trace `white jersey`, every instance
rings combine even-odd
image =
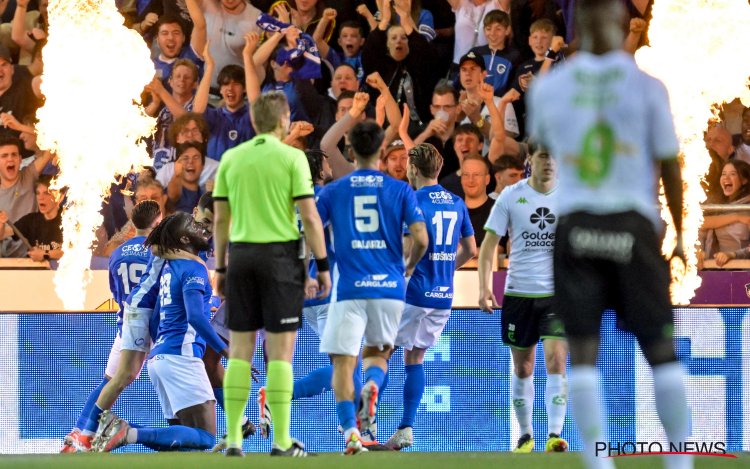
[[[502,236],[508,231],[511,245],[508,271],[505,288],[505,295],[531,297],[549,296],[554,293],[553,270],[553,255],[555,232],[559,218],[557,208],[558,201],[556,188],[548,193],[539,193],[528,184],[528,179],[524,179],[513,185],[505,188],[497,199],[483,229]]]
[[[551,153],[559,162],[559,191],[563,194],[558,203],[559,214],[564,215],[576,211],[604,214],[635,210],[650,219],[658,229],[661,225],[656,198],[658,187],[656,160],[675,158],[679,150],[666,89],[662,83],[639,69],[632,56],[622,51],[614,51],[600,56],[580,51],[575,57],[536,80],[529,92],[529,126],[531,137],[548,147]]]

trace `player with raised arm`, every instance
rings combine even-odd
[[[534,435],[532,425],[532,414],[534,399],[534,371],[537,343],[543,340],[547,377],[545,391],[545,403],[548,419],[548,438],[545,448],[547,452],[565,451],[569,445],[560,436],[564,422],[567,405],[567,390],[566,371],[567,349],[562,321],[553,306],[554,284],[552,267],[555,229],[558,221],[555,159],[544,149],[539,148],[531,156],[531,176],[503,190],[493,207],[484,228],[486,232],[479,254],[480,308],[490,314],[498,307],[492,291],[492,266],[497,243],[508,232],[511,244],[510,261],[503,300],[501,322],[503,343],[510,347],[514,368],[511,394],[514,411],[522,433],[513,452],[530,453],[534,448]]]
[[[669,293],[670,278],[669,265],[660,252],[664,229],[658,209],[658,183],[661,178],[676,237],[671,260],[685,261],[682,242],[683,186],[678,158],[679,147],[665,84],[640,70],[631,55],[621,50],[628,13],[620,0],[578,0],[574,17],[581,48],[574,58],[537,80],[529,89],[529,127],[532,137],[549,148],[559,161],[559,220],[555,236],[554,261],[555,294],[554,307],[563,319],[570,349],[571,368],[569,374],[571,408],[584,442],[584,460],[589,468],[614,468],[612,460],[596,453],[595,444],[602,439],[599,374],[595,364],[599,348],[602,313],[608,308],[614,308],[621,326],[633,333],[653,373],[656,410],[671,445],[682,445],[689,433],[689,417],[681,365],[676,359],[673,340],[673,315]],[[694,467],[691,455],[666,454],[665,463],[669,469],[686,469]]]
[[[330,223],[333,228],[334,249],[336,253],[338,275],[335,288],[335,299],[330,308],[321,344],[321,352],[332,355],[334,367],[333,382],[339,419],[346,441],[346,454],[357,454],[365,450],[362,444],[360,430],[374,423],[379,389],[383,383],[387,369],[387,361],[394,345],[404,305],[406,276],[410,276],[427,248],[428,238],[424,221],[413,191],[406,183],[393,179],[377,170],[384,133],[374,121],[365,121],[356,125],[349,134],[350,150],[357,162],[357,170],[326,186],[318,195],[318,210],[324,224]],[[364,336],[362,354],[366,382],[361,393],[360,426],[358,430],[352,377]],[[408,226],[412,239],[408,264],[404,267],[402,234],[404,225]]]
[[[409,150],[407,176],[416,193],[417,202],[426,221],[429,242],[427,252],[418,263],[408,283],[405,300],[405,305],[395,344],[404,348],[403,416],[397,430],[384,445],[389,448],[399,450],[413,445],[413,429],[417,412],[425,387],[424,357],[426,350],[437,342],[450,316],[453,296],[453,283],[455,270],[477,254],[473,230],[466,206],[462,200],[439,185],[437,179],[443,164],[443,158],[432,144],[422,143]]]
[[[136,236],[117,248],[110,257],[109,264],[109,280],[110,290],[118,306],[117,319],[117,332],[106,364],[104,376],[100,384],[90,393],[74,428],[65,438],[62,453],[85,451],[91,448],[91,441],[97,429],[98,421],[89,419],[90,414],[102,390],[116,373],[119,364],[121,351],[124,300],[136,286],[145,272],[151,256],[150,250],[144,246],[144,242],[151,231],[161,220],[161,212],[158,203],[154,201],[148,200],[139,203],[134,207],[131,216],[131,220],[136,229]]]
[[[226,345],[209,324],[212,290],[207,268],[198,253],[209,249],[208,234],[204,226],[198,223],[187,213],[178,212],[164,220],[150,235],[145,244],[157,246],[159,255],[175,250],[186,251],[189,258],[166,260],[159,281],[159,309],[158,332],[148,360],[149,376],[157,393],[165,418],[171,425],[165,428],[151,428],[131,426],[127,421],[114,417],[95,443],[95,451],[107,452],[128,444],[140,443],[157,450],[208,449],[213,445],[216,427],[214,395],[201,358],[207,345],[226,356]]]

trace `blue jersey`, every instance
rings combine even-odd
[[[426,308],[451,309],[453,295],[453,281],[459,240],[474,235],[467,208],[462,199],[438,185],[422,187],[416,193],[417,200],[426,220],[429,242],[427,251],[416,267],[407,288],[406,299],[407,304]]]
[[[206,155],[215,160],[219,161],[225,151],[253,138],[255,133],[250,120],[249,109],[247,105],[243,105],[239,110],[233,112],[224,107],[218,108],[207,108],[203,114],[211,130]]]
[[[142,236],[136,236],[118,247],[111,255],[109,261],[109,281],[110,289],[114,299],[118,303],[117,324],[118,333],[120,335],[123,318],[123,303],[139,283],[146,270],[151,257],[151,251],[143,245],[146,238]]]
[[[471,51],[483,58],[487,71],[487,75],[484,82],[492,85],[496,96],[503,96],[510,86],[512,78],[515,72],[514,65],[519,62],[521,58],[520,54],[516,49],[509,45],[502,50],[496,51],[491,50],[488,45],[474,47]]]
[[[143,312],[153,312],[156,305],[159,289],[159,279],[165,260],[157,256],[151,256],[148,262],[145,273],[141,278],[138,284],[132,289],[125,302],[134,308]]]
[[[319,212],[324,225],[330,223],[333,228],[333,245],[337,261],[336,267],[335,300],[361,299],[391,299],[404,300],[405,291],[402,235],[404,226],[424,221],[413,191],[407,184],[375,170],[360,169],[326,186],[319,193],[317,203]]]
[[[196,291],[201,294],[203,312],[206,323],[211,319],[210,304],[212,290],[207,269],[205,265],[195,260],[183,259],[166,261],[160,278],[159,299],[160,306],[159,325],[154,346],[150,355],[165,354],[202,357],[205,351],[206,341],[188,321],[185,294],[192,290]]]
[[[331,227],[329,225],[324,229],[325,245],[331,273],[334,269],[335,265],[335,254],[333,251],[331,240]],[[329,304],[331,299],[330,293],[326,298],[318,299],[305,300],[304,307],[308,307]],[[311,253],[308,269],[308,276],[311,278],[316,278],[318,271],[313,255]],[[317,196],[322,189],[322,186],[314,185],[314,194]]]

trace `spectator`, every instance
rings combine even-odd
[[[705,237],[704,246],[704,251],[710,259],[716,252],[734,252],[747,247],[750,242],[750,227],[737,219],[737,215],[710,215],[705,217],[702,229],[701,238]],[[730,160],[723,165],[720,181],[723,194],[718,202],[728,204],[750,204],[750,164],[737,160]]]
[[[21,155],[23,144],[17,137],[0,137],[0,211],[5,212],[8,220],[14,222],[23,216],[36,210],[36,197],[34,192],[35,184],[42,170],[51,159],[49,152],[44,152],[38,155],[31,164],[21,169]]]
[[[461,183],[464,194],[463,198],[468,209],[470,219],[478,242],[483,241],[484,235],[484,226],[487,219],[494,204],[494,200],[488,197],[487,188],[490,182],[490,167],[488,161],[479,156],[470,156],[463,159],[461,170]]]
[[[523,162],[518,158],[508,155],[501,155],[492,167],[496,184],[493,192],[489,194],[489,197],[496,200],[504,188],[512,185],[521,180],[524,176],[525,168]]]
[[[34,120],[36,111],[40,104],[40,100],[35,92],[35,87],[34,83],[38,81],[39,77],[33,77],[27,66],[13,65],[11,55],[7,47],[0,45],[0,109],[4,113],[10,113],[21,122],[30,122]],[[19,137],[19,131],[4,127],[0,133],[8,136]]]
[[[484,19],[490,11],[499,9],[510,15],[510,0],[447,0],[451,7],[455,15],[455,37],[453,61],[455,70],[457,71],[460,58],[466,54],[474,47],[486,45],[487,41],[483,26]]]
[[[734,138],[734,145],[736,149],[736,158],[744,161],[750,163],[750,107],[743,108],[741,123],[741,133]]]
[[[511,28],[509,15],[501,10],[493,10],[486,15],[483,22],[483,30],[488,42],[487,45],[473,47],[470,52],[484,59],[487,72],[485,82],[493,86],[495,96],[502,96],[506,91],[513,76],[514,69],[522,59],[519,51],[509,43]]]
[[[46,43],[48,19],[48,0],[40,0],[38,3],[38,10],[34,11],[28,11],[29,0],[16,0],[16,7],[11,26],[11,38],[14,44],[18,46],[19,50],[19,64],[28,65],[32,64],[41,46]]]
[[[472,123],[481,131],[485,138],[485,152],[489,150],[489,146],[492,127],[495,123],[491,119],[493,109],[487,106],[483,94],[482,88],[487,74],[484,60],[474,52],[470,52],[460,59],[459,71],[460,85],[465,90],[460,93],[459,104],[459,121],[463,124]],[[502,125],[509,136],[515,137],[519,135],[518,123],[512,106],[508,106],[500,97],[494,96],[494,88],[491,102],[496,106],[503,104]]]
[[[335,69],[344,64],[348,65],[354,70],[356,78],[360,84],[364,79],[365,75],[364,68],[362,64],[362,49],[365,43],[365,37],[364,30],[358,22],[354,21],[349,21],[341,25],[337,42],[343,52],[340,53],[329,47],[327,43],[322,44],[318,43],[321,55],[329,61]],[[335,70],[334,72],[334,82],[335,80]]]
[[[174,17],[162,16],[156,25],[157,37],[157,42],[160,52],[153,60],[157,76],[168,90],[170,88],[169,79],[172,73],[175,62],[180,58],[189,60],[193,62],[198,66],[199,72],[202,71],[204,62],[198,51],[203,51],[203,44],[199,43],[197,39],[200,35],[193,34],[190,44],[185,44],[185,36],[182,24],[178,18]]]
[[[365,110],[370,98],[368,94],[363,92],[358,92],[349,98],[348,92],[343,92],[339,101],[339,111],[337,114],[337,121],[326,133],[321,141],[321,150],[327,155],[334,179],[337,179],[348,174],[354,170],[354,164],[344,156],[338,147],[339,142],[344,138],[346,142],[344,147],[346,154],[351,156],[352,152],[348,142],[348,132],[358,123],[365,119]],[[345,109],[347,105],[344,101],[351,99],[348,110]]]
[[[424,129],[414,140],[414,144],[431,143],[443,157],[444,163],[439,176],[441,178],[458,170],[460,163],[453,147],[454,141],[453,136],[457,121],[459,111],[458,106],[459,94],[449,81],[445,80],[438,83],[433,92],[430,108],[433,118]]]
[[[159,79],[155,78],[145,89],[151,94],[151,102],[146,108],[146,113],[157,118],[157,127],[154,136],[151,150],[154,161],[153,166],[157,171],[166,163],[173,161],[173,148],[169,143],[167,138],[168,130],[174,120],[193,109],[195,88],[199,78],[197,65],[186,59],[178,59],[174,62],[173,70],[168,81],[171,90],[171,94]]]
[[[182,143],[191,142],[204,143],[208,141],[210,133],[208,125],[203,117],[199,114],[192,112],[187,112],[175,120],[173,124],[168,128],[167,136],[170,154],[175,155],[175,147]],[[199,183],[203,191],[209,191],[210,181],[214,180],[218,166],[218,160],[210,158],[206,158],[203,170],[200,176]],[[160,184],[166,187],[174,174],[174,160],[177,156],[170,156],[171,162],[165,164],[157,172],[155,178]]]
[[[325,9],[325,2],[321,0],[280,0],[273,4],[269,11],[281,21],[288,24],[292,24],[302,31],[312,36],[315,32],[319,24],[323,19]],[[322,33],[321,37],[325,42],[329,41],[335,28],[335,19],[331,19]]]
[[[210,43],[210,53],[215,61],[215,66],[210,76],[210,85],[213,90],[212,94],[218,95],[222,84],[219,80],[219,72],[229,65],[243,66],[243,49],[245,45],[245,35],[249,33],[262,33],[256,22],[262,12],[246,0],[203,0],[195,14],[190,11],[197,28],[201,21],[199,15],[204,17],[205,25],[205,33],[202,38],[200,28],[198,28],[198,37],[194,39],[196,43],[196,50],[203,51],[206,40]],[[197,6],[198,0],[186,0],[189,8],[193,4]],[[195,28],[192,36],[196,36]],[[209,150],[208,156],[212,157]],[[217,155],[217,160],[222,155]]]
[[[204,167],[206,158],[203,144],[195,142],[188,142],[177,145],[177,157],[174,166],[174,173],[167,187],[168,205],[169,212],[178,211],[192,213],[203,193],[199,183],[199,179]]]
[[[721,174],[724,164],[734,157],[735,149],[732,143],[732,135],[727,129],[716,124],[708,129],[705,140],[711,161],[705,182],[702,182],[707,195],[708,202],[712,203],[722,199],[723,193],[720,181]]]
[[[338,66],[334,71],[331,86],[328,91],[328,96],[336,101],[342,91],[348,91],[355,92],[359,90],[360,83],[357,77],[357,73],[353,67],[347,63],[345,63]]]
[[[63,240],[61,222],[61,212],[59,206],[60,199],[58,191],[49,191],[50,177],[45,177],[38,180],[35,185],[35,193],[38,211],[27,214],[22,217],[15,223],[16,231],[15,237],[20,239],[21,235],[25,240],[24,244],[28,243],[28,252],[24,254],[38,262],[46,260],[58,260],[63,256],[62,245]]]
[[[462,198],[464,198],[464,192],[462,182],[462,175],[463,159],[477,157],[481,158],[481,151],[484,140],[484,136],[478,128],[472,124],[461,124],[456,129],[454,137],[453,148],[459,162],[459,169],[453,173],[443,177],[439,182],[444,188]]]
[[[408,154],[403,141],[399,140],[395,140],[389,145],[383,153],[380,159],[380,170],[386,174],[396,179],[408,182],[406,174],[408,162]]]
[[[429,108],[432,90],[436,80],[432,73],[434,60],[429,43],[418,31],[409,13],[411,6],[409,0],[395,4],[396,12],[401,18],[401,25],[390,26],[391,14],[390,8],[384,8],[378,27],[371,32],[362,51],[362,59],[366,75],[377,71],[386,83],[399,106],[407,104],[409,108],[413,127],[423,127],[422,121],[430,115]]]

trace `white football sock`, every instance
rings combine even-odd
[[[548,374],[545,391],[545,402],[548,418],[548,434],[553,433],[560,435],[563,427],[567,408],[568,393],[567,384],[567,377],[563,374]]]
[[[653,367],[653,373],[656,408],[660,419],[667,435],[669,442],[676,445],[684,443],[689,433],[688,410],[683,379],[683,369],[679,362],[671,362]],[[665,465],[667,469],[691,469],[693,465],[693,457],[686,455],[665,455]]]
[[[526,378],[520,378],[513,374],[512,377],[512,401],[514,410],[521,430],[521,434],[529,434],[533,437],[532,415],[534,399],[534,390],[533,375]]]

